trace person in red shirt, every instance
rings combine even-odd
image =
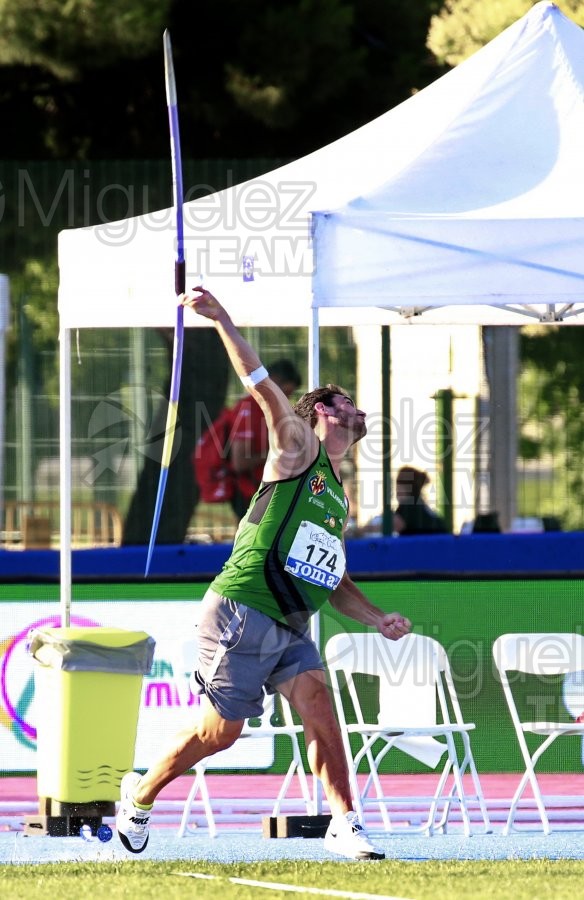
[[[258,404],[249,394],[236,403],[232,410],[234,414],[233,424],[229,438],[229,455],[230,465],[235,477],[235,485],[231,503],[232,508],[238,520],[242,518],[249,506],[250,501],[262,479],[263,470],[268,451],[268,431],[264,416]],[[270,377],[289,398],[302,382],[299,372],[289,359],[279,359],[268,366]]]

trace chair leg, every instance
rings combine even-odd
[[[306,808],[306,814],[311,815],[313,811],[313,802],[305,771],[299,744],[296,734],[292,733],[290,736],[292,747],[292,759],[279,791],[272,810],[272,816],[277,816],[280,812],[281,805],[287,794],[293,778],[295,774],[297,775],[302,797]]]
[[[272,811],[272,816],[279,816],[281,805],[286,796],[294,775],[297,774],[302,792],[302,797],[306,807],[307,814],[311,814],[312,804],[305,773],[301,761],[294,758],[290,764],[275,801]]]
[[[448,776],[452,768],[452,761],[449,755],[446,760],[433,796],[430,806],[427,820],[425,826],[423,826],[424,833],[428,836],[432,836],[436,831],[445,832],[447,829],[447,825],[452,799],[453,788],[445,798],[444,791],[447,781]],[[444,809],[440,819],[436,821],[438,808],[438,804],[442,799],[444,802]]]
[[[528,782],[531,784],[532,789],[542,824],[542,829],[547,836],[550,833],[551,829],[535,773],[526,770],[523,775],[512,799],[507,820],[502,832],[504,836],[508,836],[513,827],[515,817],[519,803]]]
[[[297,748],[297,753],[295,753],[296,774],[297,774],[303,799],[305,804],[307,815],[311,815],[315,812],[312,794],[311,793],[299,748]]]
[[[205,773],[206,767],[199,765],[195,767],[195,776],[185,803],[181,820],[178,832],[178,837],[182,837],[188,832],[192,831],[188,824],[191,812],[192,805],[199,791],[201,796],[201,801],[206,819],[210,837],[216,837],[217,831],[205,777]]]
[[[475,793],[475,797],[479,805],[484,827],[484,834],[492,833],[492,828],[478,773],[470,745],[470,739],[468,735],[463,733],[462,737],[465,754],[461,767],[461,776],[468,769],[471,775]]]
[[[463,776],[468,770],[471,775],[475,793],[471,798],[477,800],[483,821],[484,833],[491,833],[491,826],[488,812],[470,745],[470,739],[464,731],[461,735],[464,753],[462,761],[458,762],[457,754],[452,764],[454,784],[448,796],[447,805],[445,809],[445,816],[439,825],[445,824],[455,792],[458,796],[466,835],[470,836],[472,832],[468,807],[468,797],[464,789]],[[450,738],[453,745],[453,752],[456,754],[454,739]]]
[[[465,836],[471,836],[471,828],[470,821],[462,779],[462,775],[455,744],[452,735],[448,734],[446,737],[450,762],[452,767],[452,773],[459,802]]]
[[[366,802],[377,802],[385,831],[392,833],[393,829],[378,771],[379,764],[393,744],[393,740],[385,739],[386,745],[374,759],[372,749],[373,745],[378,738],[361,736],[362,746],[353,758],[350,749],[350,743],[347,752],[347,760],[352,792],[356,811],[361,821],[364,821],[364,807]],[[358,770],[362,759],[367,759],[369,770],[363,789],[359,789],[358,778]],[[372,785],[374,786],[376,796],[375,801],[368,796]]]
[[[362,795],[366,798],[370,783],[374,784],[380,812],[385,832],[391,833],[394,830],[388,808],[388,804],[385,799],[384,792],[379,775],[379,766],[382,760],[387,754],[393,745],[394,740],[389,740],[374,760],[370,747],[367,753],[367,756],[370,768],[370,772]]]
[[[535,764],[555,739],[558,733],[551,733],[531,756],[524,739],[520,744],[526,767],[512,800],[507,820],[503,830],[503,835],[508,836],[513,825],[518,805],[528,782],[531,786],[542,824],[542,829],[547,836],[551,829],[535,771]]]

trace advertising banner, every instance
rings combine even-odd
[[[160,598],[158,603],[143,599],[76,602],[70,625],[77,627],[113,627],[134,631],[138,627],[156,639],[156,648],[151,671],[143,680],[134,766],[139,769],[147,768],[189,719],[196,715],[199,699],[189,689],[189,677],[195,662],[195,625],[199,601]],[[36,733],[37,711],[35,703],[34,669],[38,664],[26,649],[30,629],[60,627],[58,603],[34,598],[35,586],[28,586],[29,600],[1,602],[0,647],[0,770],[14,772],[36,771]],[[214,757],[213,768],[262,769],[271,767],[274,760],[274,740],[268,737],[249,742],[243,741]],[[131,588],[126,586],[125,591],[131,594]]]

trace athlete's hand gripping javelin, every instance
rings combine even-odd
[[[208,291],[204,287],[199,285],[192,288],[192,290],[182,295],[181,301],[183,305],[194,310],[198,314],[215,321],[219,318],[224,309],[216,298]]]

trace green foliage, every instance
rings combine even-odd
[[[45,68],[58,78],[67,80],[78,77],[82,69],[104,68],[122,56],[129,59],[143,56],[157,45],[171,0],[120,0],[114,5],[104,0],[0,0],[0,64],[14,63]]]
[[[436,0],[407,4],[394,0],[281,0],[276,4],[261,0],[250,0],[245,5],[236,0],[224,0],[198,8],[196,24],[193,8],[184,3],[176,4],[176,19],[181,31],[197,28],[204,32],[207,41],[198,49],[198,62],[204,72],[204,79],[192,80],[186,52],[179,39],[176,45],[178,79],[185,87],[185,134],[188,141],[196,119],[199,127],[192,134],[193,141],[206,142],[212,128],[214,141],[237,146],[243,135],[248,155],[256,145],[277,155],[299,156],[335,139],[390,108],[427,83],[437,73],[429,68],[424,43],[430,14],[438,7]]]
[[[306,102],[316,106],[328,104],[360,75],[366,56],[364,48],[353,45],[351,32],[354,16],[353,9],[342,0],[300,0],[300,3],[271,5],[264,13],[262,27],[258,29],[256,21],[247,19],[240,38],[238,60],[225,63],[226,88],[240,110],[271,127],[289,127],[296,123]]]
[[[584,527],[584,360],[583,355],[584,337],[579,327],[522,328],[520,341],[521,373],[519,385],[520,401],[520,453],[524,460],[537,461],[552,467],[554,508],[532,509],[532,513],[552,513],[561,516],[564,527],[574,529]]]
[[[251,0],[244,4],[237,0],[124,0],[112,5],[100,0],[0,0],[0,106],[5,134],[12,135],[0,151],[4,158],[158,158],[168,155],[161,38],[164,27],[169,27],[174,49],[184,154],[202,158],[226,156],[275,156],[298,157],[337,138],[392,107],[435,78],[436,69],[424,46],[430,15],[439,9],[438,0],[419,0],[414,5],[395,0]]]
[[[357,388],[356,381],[356,351],[351,328],[342,326],[328,326],[320,328],[320,383],[338,383],[355,396]],[[308,344],[308,328],[285,327],[281,328],[245,329],[245,336],[259,352],[266,364],[278,358],[288,357],[294,362],[303,378],[303,384],[300,389],[300,393],[308,389],[307,374]],[[234,378],[237,396],[241,396],[241,386],[238,379]]]
[[[16,273],[12,280],[11,289],[15,296],[22,298],[21,309],[31,325],[33,330],[35,348],[40,352],[47,351],[55,352],[57,336],[55,301],[58,284],[58,271],[55,258],[49,260],[33,259],[26,260],[22,270]],[[14,315],[18,310],[13,310]]]
[[[470,56],[525,14],[538,0],[490,0],[486,3],[482,0],[446,0],[440,13],[432,17],[428,35],[427,46],[441,63],[454,66]],[[561,11],[580,25],[584,25],[584,4],[579,0],[565,0],[557,4]]]

